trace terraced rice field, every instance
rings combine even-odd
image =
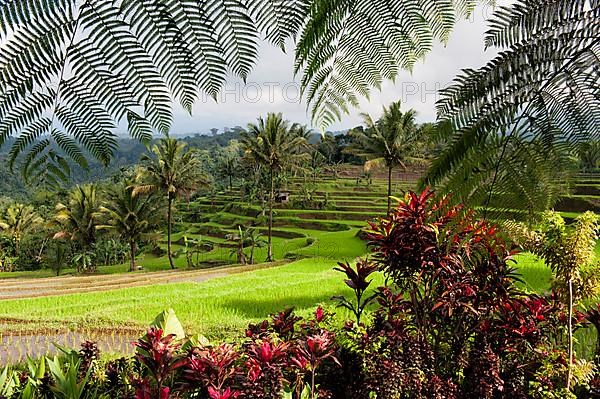
[[[50,272],[0,274],[0,363],[22,359],[35,346],[39,355],[52,350],[51,338],[67,343],[90,338],[98,340],[107,351],[123,352],[123,343],[143,331],[145,326],[162,310],[170,307],[174,309],[190,333],[200,333],[214,339],[231,337],[239,334],[248,323],[261,320],[269,314],[293,305],[301,315],[309,312],[319,303],[331,306],[330,296],[349,293],[338,273],[332,270],[338,261],[351,260],[368,252],[365,243],[356,235],[368,220],[386,213],[385,180],[375,180],[371,186],[356,185],[355,179],[321,180],[312,196],[317,199],[328,198],[327,210],[296,205],[301,181],[290,182],[291,203],[279,205],[275,212],[274,226],[274,252],[277,263],[248,266],[235,265],[235,258],[231,254],[234,244],[226,239],[227,234],[237,231],[239,225],[254,226],[266,234],[266,220],[260,208],[239,198],[239,194],[222,192],[214,197],[199,198],[189,204],[181,204],[174,237],[175,250],[184,248],[184,237],[197,239],[209,244],[202,254],[200,268],[188,269],[185,257],[176,258],[177,271],[169,271],[166,257],[144,254],[138,260],[145,270],[127,274],[128,264],[100,268],[98,275],[45,278]],[[525,280],[523,287],[527,290],[541,292],[547,288],[550,274],[543,264],[530,255],[519,255],[518,263]],[[414,182],[400,182],[394,186],[394,195],[401,196],[403,190],[413,188]],[[257,248],[255,256],[259,262],[266,258],[266,248]],[[347,316],[341,309],[335,309],[340,322]]]

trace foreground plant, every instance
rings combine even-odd
[[[567,306],[568,314],[566,319],[568,342],[568,366],[567,389],[571,389],[572,371],[572,365],[574,361],[573,340],[573,333],[574,303],[582,304],[585,300],[596,297],[600,288],[599,265],[594,260],[594,252],[600,220],[593,212],[586,212],[577,217],[573,228],[567,227],[562,217],[554,211],[549,211],[544,213],[538,230],[531,230],[522,224],[508,223],[509,228],[518,242],[526,249],[540,256],[552,270],[554,279],[552,283],[553,287]]]
[[[367,280],[377,269],[377,265],[367,259],[357,258],[355,269],[347,262],[343,263],[339,262],[338,267],[333,269],[345,273],[348,279],[343,282],[354,291],[356,303],[351,302],[342,296],[334,296],[332,299],[338,302],[338,306],[344,307],[348,309],[355,315],[357,324],[360,324],[361,317],[366,307],[376,299],[377,293],[364,297],[367,290],[371,283],[371,280]]]

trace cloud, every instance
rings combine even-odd
[[[293,79],[293,54],[285,54],[279,49],[265,43],[261,48],[259,60],[246,85],[239,79],[231,79],[215,103],[212,98],[203,98],[194,106],[192,116],[182,109],[176,109],[173,134],[205,133],[214,127],[221,129],[238,125],[245,126],[267,112],[282,112],[286,118],[295,122],[310,123],[310,118],[304,101],[300,101],[298,79]],[[339,130],[352,127],[360,124],[360,112],[367,112],[375,116],[380,113],[382,106],[399,99],[403,102],[406,109],[413,108],[418,110],[418,121],[432,121],[436,119],[435,103],[438,98],[438,90],[446,85],[464,68],[480,68],[497,53],[491,50],[484,51],[483,37],[486,30],[486,20],[491,14],[492,10],[488,7],[479,6],[470,19],[458,23],[447,45],[437,44],[426,59],[416,64],[412,73],[403,70],[395,83],[385,81],[381,91],[372,93],[370,100],[362,99],[359,109],[354,109],[338,123],[330,127],[331,130]]]

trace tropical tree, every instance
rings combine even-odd
[[[248,260],[250,264],[254,264],[254,253],[256,248],[260,248],[264,247],[268,242],[263,238],[263,234],[255,228],[250,227],[244,230],[244,239],[246,247],[248,247],[250,251],[250,255]]]
[[[489,22],[489,28],[485,36],[485,46],[499,54],[480,69],[465,70],[452,84],[441,92],[442,97],[438,104],[438,117],[453,127],[447,146],[432,166],[421,186],[434,185],[454,193],[455,200],[482,207],[486,210],[523,208],[541,211],[552,206],[563,186],[572,179],[572,174],[564,175],[558,172],[571,168],[571,155],[580,143],[596,139],[600,130],[600,76],[598,72],[600,48],[600,26],[597,22],[600,14],[600,3],[592,0],[555,0],[543,1],[519,0],[510,5],[497,8]]]
[[[43,220],[35,211],[33,207],[31,206],[18,203],[14,203],[5,210],[4,215],[0,216],[0,232],[3,232],[9,236],[14,245],[15,252],[18,256],[22,238],[29,233],[37,228],[41,227]]]
[[[183,196],[187,198],[200,187],[207,184],[207,179],[201,170],[201,165],[193,150],[187,150],[186,144],[173,138],[163,138],[152,149],[152,155],[144,155],[141,160],[142,164],[138,170],[136,179],[137,183],[131,194],[135,195],[142,194],[161,193],[167,201],[167,230],[168,258],[171,269],[175,268],[173,260],[172,243],[173,205],[176,200]]]
[[[231,73],[245,80],[256,63],[262,37],[284,50],[293,42],[295,46],[295,72],[300,75],[303,91],[315,121],[322,127],[341,117],[349,104],[358,106],[358,96],[367,96],[373,88],[380,88],[384,80],[394,80],[402,69],[410,69],[431,50],[436,39],[446,42],[458,18],[468,17],[476,0],[407,0],[399,2],[384,0],[328,1],[322,0],[238,1],[146,0],[62,0],[58,1],[15,0],[0,2],[0,40],[1,46],[0,79],[0,146],[11,136],[16,136],[10,152],[9,164],[21,163],[24,176],[51,184],[68,177],[69,159],[87,168],[87,152],[105,164],[110,161],[116,144],[115,127],[126,123],[132,136],[149,143],[154,130],[166,134],[172,126],[174,99],[190,112],[200,93],[216,97]]]
[[[239,144],[236,140],[232,140],[217,156],[216,171],[219,176],[228,179],[228,187],[231,192],[233,189],[233,179],[240,174],[240,163]]]
[[[157,193],[151,193],[147,195],[138,194],[134,195],[134,189],[133,182],[123,182],[108,192],[106,201],[100,210],[105,217],[104,224],[97,228],[104,229],[115,232],[121,239],[128,243],[129,247],[130,263],[130,271],[136,271],[135,259],[138,243],[152,232],[158,227],[161,217],[161,213],[157,211],[160,207],[159,199]]]
[[[53,224],[57,226],[59,230],[54,234],[55,239],[67,238],[80,244],[81,248],[85,251],[90,251],[96,241],[97,229],[101,222],[100,203],[100,199],[98,195],[96,186],[92,184],[86,185],[79,185],[74,188],[70,194],[68,202],[65,204],[60,203],[56,205]]]
[[[244,250],[245,239],[244,232],[241,226],[238,226],[238,231],[234,233],[230,233],[226,235],[226,239],[235,243],[236,247],[231,251],[231,255],[236,255],[237,263],[244,265],[246,264],[246,256]]]
[[[275,191],[275,180],[284,169],[293,167],[307,158],[307,154],[302,152],[307,143],[305,138],[297,135],[290,134],[289,122],[283,119],[282,114],[269,113],[266,119],[259,117],[257,124],[249,124],[247,132],[242,132],[242,145],[247,156],[255,163],[263,166],[268,170],[270,187],[269,191],[268,240],[267,262],[273,261],[272,243],[273,207]]]
[[[406,169],[409,162],[414,163],[423,161],[422,154],[419,148],[423,138],[423,132],[417,125],[415,121],[416,111],[412,109],[404,113],[401,110],[401,102],[394,102],[388,107],[384,107],[382,116],[375,122],[368,114],[362,114],[366,129],[361,130],[356,129],[351,132],[355,139],[352,145],[348,146],[347,151],[366,159],[365,170],[383,166],[387,168],[388,174],[387,206],[388,214],[391,208],[392,182],[392,171],[399,166]]]

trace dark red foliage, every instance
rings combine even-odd
[[[468,364],[468,366],[465,371],[465,380],[464,384],[465,396],[482,399],[491,399],[504,390],[504,382],[501,377],[500,362],[498,355],[494,352],[484,336],[478,336],[477,340],[471,349]]]
[[[377,270],[377,264],[358,258],[356,264],[356,270],[347,262],[343,263],[338,261],[338,267],[333,269],[345,273],[348,279],[344,281],[347,286],[356,291],[365,291],[369,286],[371,281],[367,279]]]
[[[248,344],[245,349],[245,354],[247,358],[245,365],[247,369],[247,377],[243,384],[243,397],[258,399],[267,399],[280,397],[284,388],[284,370],[288,365],[290,343],[274,343],[266,340],[261,342]]]
[[[305,369],[316,370],[325,361],[330,360],[339,365],[336,355],[337,347],[335,343],[335,336],[331,333],[325,330],[324,330],[317,334],[308,336],[306,338],[298,340],[297,346],[294,349],[294,355],[291,362],[300,369]]]
[[[219,393],[228,386],[234,386],[236,379],[242,374],[237,363],[240,355],[236,348],[232,345],[228,344],[222,344],[218,346],[210,348],[194,348],[188,357],[187,362],[183,371],[183,377],[186,382],[188,387],[201,386]]]
[[[339,262],[338,267],[333,269],[344,273],[348,278],[344,283],[353,290],[355,295],[355,302],[352,302],[343,296],[335,296],[331,298],[338,302],[338,306],[346,308],[353,312],[356,318],[356,322],[360,323],[362,314],[367,306],[375,299],[375,295],[365,296],[365,293],[372,281],[368,279],[377,269],[377,265],[367,259],[357,258],[355,269],[347,262],[345,263]]]
[[[174,342],[176,336],[172,335],[163,336],[163,330],[153,327],[148,330],[147,334],[135,343],[136,348],[136,358],[144,367],[146,371],[152,378],[156,385],[156,391],[160,395],[165,395],[164,390],[165,383],[172,377],[176,371],[185,365],[187,361],[178,351],[180,347],[179,343]],[[145,378],[143,381],[148,382]],[[168,390],[166,394],[168,398]]]
[[[90,341],[86,341],[81,344],[81,348],[78,354],[80,361],[80,365],[79,370],[80,376],[86,375],[92,366],[95,361],[100,358],[100,351],[96,343]]]
[[[246,332],[246,338],[261,339],[272,333],[276,334],[283,339],[291,339],[295,332],[296,325],[302,318],[295,315],[292,308],[288,308],[283,311],[271,315],[271,322],[265,320],[257,324],[250,324]]]

